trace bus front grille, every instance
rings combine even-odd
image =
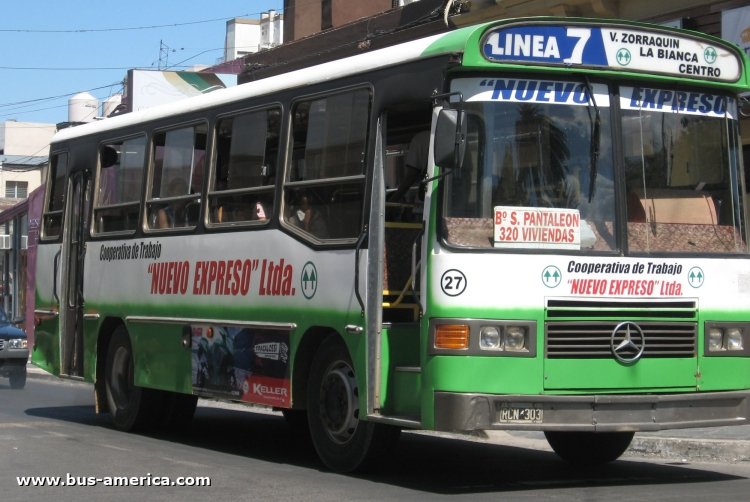
[[[545,329],[545,354],[547,358],[613,358],[613,332],[622,321],[634,322],[643,331],[644,358],[676,358],[695,357],[697,341],[697,303],[691,300],[643,301],[585,300],[549,299],[547,303]]]
[[[609,322],[546,322],[546,358],[613,358],[612,345],[612,333],[620,322],[613,321]],[[696,351],[697,323],[680,323],[636,322],[641,329],[645,340],[643,357],[694,357]]]

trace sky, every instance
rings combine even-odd
[[[122,83],[129,68],[158,70],[160,62],[174,70],[189,70],[195,64],[214,65],[223,55],[227,19],[238,17],[260,18],[260,13],[272,9],[283,11],[283,0],[218,0],[209,2],[189,0],[77,0],[73,2],[54,0],[5,0],[0,11],[0,122],[14,120],[21,122],[59,123],[67,120],[68,98],[85,90],[101,101],[123,90]],[[168,49],[162,54],[162,44]]]

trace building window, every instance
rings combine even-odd
[[[7,181],[5,191],[5,197],[12,198],[26,198],[28,194],[28,182],[24,181]]]

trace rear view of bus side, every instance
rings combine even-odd
[[[750,412],[750,267],[739,124],[739,94],[750,90],[744,54],[716,38],[644,24],[570,19],[536,18],[488,22],[263,79],[192,99],[58,132],[53,142],[37,267],[35,363],[56,375],[93,382],[99,410],[111,413],[115,427],[125,430],[180,427],[190,420],[199,396],[268,406],[282,411],[292,426],[307,430],[324,465],[338,472],[359,469],[388,453],[403,428],[464,432],[493,429],[544,431],[553,449],[569,462],[587,465],[618,459],[637,431],[744,424]]]

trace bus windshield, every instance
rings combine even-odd
[[[608,87],[600,83],[513,79],[457,79],[452,88],[464,96],[467,115],[467,146],[463,167],[445,178],[442,231],[451,246],[475,248],[568,250],[573,251],[613,251],[624,247],[634,253],[670,252],[747,253],[743,229],[738,150],[738,129],[732,100],[709,94]],[[616,194],[620,190],[614,167],[611,91],[620,92],[621,126],[627,223],[618,224]]]
[[[734,101],[724,96],[707,93],[628,87],[620,87],[620,99],[624,171],[626,192],[627,236],[628,249],[635,252],[658,252],[747,253],[740,169],[737,113]]]

